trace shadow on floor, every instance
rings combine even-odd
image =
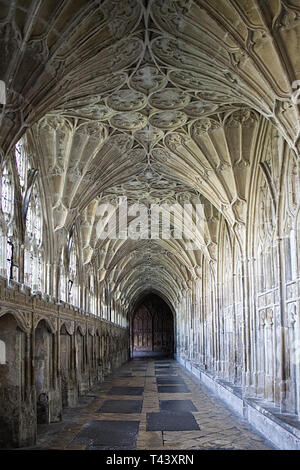
[[[173,354],[169,352],[165,352],[143,351],[132,351],[131,354],[131,358],[149,358],[154,357],[152,358],[161,359],[168,358],[173,359]]]

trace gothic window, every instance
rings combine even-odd
[[[89,308],[90,312],[95,314],[96,313],[95,302],[96,301],[95,296],[95,278],[93,273],[91,271],[89,279]]]
[[[13,187],[12,174],[11,169],[9,164],[6,164],[3,170],[2,177],[2,192],[1,197],[2,195],[1,202],[2,212],[3,212],[6,224],[7,224],[11,221],[13,210]]]
[[[258,265],[257,267],[260,277],[260,281],[258,284],[258,291],[263,292],[275,287],[277,283],[277,268],[276,245],[275,228],[276,230],[275,217],[275,212],[272,199],[264,175],[261,175],[258,196],[257,213],[256,224],[257,230],[255,234],[257,238],[255,245],[257,252]]]
[[[25,250],[24,279],[25,284],[31,287],[33,290],[42,291],[43,287],[42,283],[43,261],[42,232],[42,214],[40,201],[37,184],[35,182],[31,195],[26,216]]]
[[[14,199],[14,187],[11,166],[8,162],[2,170],[1,183],[1,207],[0,230],[0,260],[1,274],[4,276],[9,278],[10,274],[10,263],[7,259],[11,259],[11,247],[10,243],[13,231]]]
[[[24,217],[24,226],[25,230],[24,237],[24,283],[34,290],[42,291],[43,287],[42,283],[43,267],[43,257],[42,236],[43,222],[38,183],[36,180],[37,176],[37,170],[31,169],[30,158],[26,149],[26,143],[25,139],[21,139],[15,146],[15,162],[18,180],[18,184],[20,191],[20,196],[22,199],[22,217]]]
[[[66,286],[66,271],[64,261],[65,256],[64,255],[64,250],[62,250],[60,265],[59,276],[59,290],[60,294],[59,295],[60,299],[64,301],[68,301],[68,298]]]
[[[105,283],[103,283],[102,288],[102,300],[101,305],[102,303],[102,318],[108,320],[108,316],[107,299],[107,289]]]
[[[68,302],[74,305],[78,305],[78,263],[74,233],[72,233],[69,238],[69,266],[68,289]]]
[[[19,178],[19,182],[21,190],[22,191],[24,191],[26,183],[27,170],[30,168],[30,163],[25,151],[25,147],[23,139],[22,139],[16,144],[15,149],[15,153],[16,165]]]
[[[298,251],[297,244],[299,244],[299,210],[300,206],[299,189],[299,165],[292,155],[290,155],[287,164],[286,185],[286,189],[284,193],[285,201],[285,208],[283,212],[283,236],[285,247],[286,279],[288,281],[295,280],[298,276],[298,257],[297,255]]]

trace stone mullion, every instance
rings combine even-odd
[[[54,354],[53,361],[53,386],[55,390],[57,390],[60,376],[60,363],[59,365],[60,352],[59,337],[57,336],[61,333],[59,333],[59,328],[57,328],[57,333],[52,335],[53,341]]]
[[[220,373],[222,378],[226,378],[224,376],[225,363],[226,359],[226,344],[224,340],[225,331],[225,327],[224,322],[225,322],[224,301],[224,285],[223,272],[222,275],[221,287],[220,298],[221,299],[220,306],[220,357],[220,364],[221,368]]]
[[[253,284],[254,278],[254,271],[253,260],[249,260],[245,257],[242,266],[242,271],[247,274],[242,283],[242,303],[243,319],[242,317],[243,347],[244,363],[243,368],[245,375],[246,393],[253,395],[255,394],[256,384],[256,348],[257,350],[256,341],[257,341],[256,334],[256,310],[254,306],[255,304],[255,288]]]
[[[35,330],[33,327],[31,337],[31,353],[32,351],[31,360],[31,381],[33,392],[33,400],[36,407],[36,387],[35,380],[36,376],[35,365]]]
[[[74,328],[74,331],[72,335],[71,336],[71,348],[70,355],[71,353],[70,362],[70,367],[72,375],[74,374],[75,377],[76,373],[76,331]]]
[[[235,259],[235,263],[232,281],[233,300],[232,315],[232,323],[233,323],[232,327],[233,333],[234,359],[233,382],[236,384],[238,381],[238,376],[237,372],[238,366],[238,351],[239,353],[238,345],[239,347],[238,340],[239,337],[237,329],[238,328],[237,315],[237,308],[238,310],[237,301],[238,303],[237,296],[237,285],[238,281],[237,266],[237,262]]]
[[[253,386],[252,391],[256,396],[259,379],[259,359],[260,355],[259,348],[259,316],[258,307],[256,303],[257,295],[255,280],[255,275],[256,271],[255,266],[255,258],[250,258],[247,262],[247,270],[249,278],[247,285],[249,290],[248,293],[249,298],[252,298],[253,300],[249,305],[249,309],[252,326],[251,332],[250,333],[251,337],[250,342],[251,340],[252,356],[251,354],[252,362],[252,380]],[[244,299],[241,300],[244,302]]]
[[[187,300],[185,296],[184,299],[184,303],[183,301],[184,311],[184,331],[185,335],[184,336],[184,356],[187,357],[188,355],[188,350],[187,352],[188,344],[188,319],[187,304]]]
[[[216,347],[215,340],[215,317],[214,296],[213,287],[212,285],[207,295],[207,302],[209,306],[210,310],[210,324],[211,346],[210,368],[214,370],[215,368]]]
[[[287,305],[287,309],[289,317],[288,320],[289,342],[290,352],[290,377],[291,385],[290,383],[289,404],[289,408],[291,408],[289,411],[297,413],[297,363],[295,360],[295,356],[296,350],[295,345],[297,345],[297,324],[296,313],[293,312],[293,305]]]
[[[187,354],[187,313],[186,298],[184,297],[183,305],[184,313],[183,317],[184,321],[184,341],[183,345],[184,345],[183,351],[185,358]]]
[[[191,283],[190,298],[191,318],[190,328],[191,328],[191,340],[190,347],[191,355],[191,359],[194,363],[195,359],[195,351],[194,347],[195,341],[195,299],[194,284],[192,281]]]
[[[276,361],[275,348],[276,340],[275,336],[276,314],[276,306],[273,307],[272,315],[270,319],[270,355],[271,353],[270,360],[270,367],[272,386],[271,394],[271,399],[274,403],[275,399],[275,383],[276,385],[275,376]]]
[[[264,397],[265,381],[265,340],[264,342],[265,334],[265,313],[262,309],[259,312],[259,349],[258,347],[259,353],[259,361],[258,382],[258,386],[257,393],[260,397]]]
[[[187,351],[188,331],[187,327],[188,328],[187,307],[187,300],[185,296],[184,299],[183,306],[184,310],[184,357],[188,356],[187,355]]]
[[[97,313],[98,317],[103,318],[102,303],[102,286],[99,281],[98,283],[97,281]]]
[[[251,323],[252,323],[250,307],[249,291],[248,268],[248,264],[246,259],[244,259],[241,264],[242,280],[242,285],[241,283],[242,291],[242,300],[243,298],[242,306],[243,304],[242,313],[242,320],[243,354],[243,366],[242,383],[246,394],[250,392],[251,378],[251,350],[250,346],[251,342]]]
[[[97,363],[96,358],[97,354],[96,347],[96,342],[95,340],[96,336],[95,333],[92,337],[92,346],[93,362],[93,368],[94,372],[96,369],[96,365]]]
[[[284,269],[285,265],[284,258],[284,239],[278,237],[277,242],[278,242],[277,257],[278,281],[279,310],[278,313],[278,321],[275,320],[279,333],[277,339],[277,344],[278,348],[276,352],[276,357],[279,362],[279,368],[276,372],[276,384],[278,380],[279,386],[280,408],[281,412],[286,412],[287,386],[287,371],[289,366],[289,362],[286,356],[286,346],[288,339],[288,328],[286,322],[285,315],[286,295],[285,288]]]
[[[61,282],[64,280],[60,278],[61,274],[61,270],[59,266],[55,263],[53,263],[50,268],[49,271],[49,277],[50,281],[49,286],[49,292],[51,296],[52,294],[55,298],[60,299],[59,290],[59,277]]]
[[[14,261],[18,266],[18,274],[17,279],[16,279],[19,283],[24,284],[24,279],[25,271],[24,266],[25,268],[25,248],[24,244],[20,242],[20,240],[14,238],[13,240],[15,253],[14,254]],[[15,272],[13,268],[13,273]]]
[[[268,401],[273,401],[274,396],[273,389],[274,385],[273,374],[273,336],[272,338],[273,323],[272,310],[267,308],[265,335],[266,360],[266,373],[265,392],[265,396]]]
[[[220,374],[220,335],[220,300],[219,296],[220,292],[220,284],[218,281],[216,284],[216,336],[216,369],[215,371],[218,377],[219,373]]]
[[[205,340],[205,325],[204,321],[205,317],[208,313],[208,307],[207,298],[208,298],[207,294],[208,288],[207,283],[205,286],[205,281],[202,277],[201,284],[202,289],[201,302],[201,337],[201,350],[200,348],[201,355],[200,360],[201,358],[201,363],[204,367],[206,362]]]
[[[192,346],[193,342],[192,343],[193,339],[192,318],[192,310],[193,306],[192,301],[192,294],[190,288],[188,291],[188,304],[189,320],[188,324],[189,326],[189,337],[188,356],[191,362],[193,358],[193,350]]]
[[[28,401],[30,396],[32,384],[32,380],[31,361],[31,350],[32,352],[31,343],[31,336],[29,332],[27,332],[26,335],[26,350],[25,348],[26,354],[26,360],[25,358],[26,369],[25,378],[26,376],[25,393],[25,397],[26,401]]]
[[[300,303],[298,299],[297,303],[296,316],[296,320],[294,325],[295,337],[294,356],[295,366],[296,398],[296,412],[298,416],[299,419],[300,417],[300,309]]]
[[[48,294],[49,295],[53,295],[52,289],[51,274],[51,264],[44,259],[44,264],[43,262],[44,268],[44,292]]]
[[[205,291],[203,287],[203,275],[199,284],[199,292],[198,290],[199,298],[199,329],[198,352],[199,360],[201,365],[203,366],[203,334],[204,336],[203,327],[204,306],[204,299]]]
[[[268,394],[268,377],[269,365],[268,358],[269,360],[268,353],[268,346],[267,342],[268,336],[268,329],[267,314],[267,310],[266,308],[266,313],[264,331],[264,360],[265,358],[264,367],[264,377],[265,375],[264,384],[264,398],[267,398]]]
[[[97,278],[97,272],[95,269],[94,274],[94,313],[97,317],[101,316],[99,314],[100,309],[99,308],[99,284]]]
[[[230,357],[230,362],[229,367],[230,373],[230,380],[234,383],[236,383],[236,377],[237,355],[238,350],[236,342],[237,335],[236,334],[236,305],[235,307],[236,299],[236,288],[235,284],[236,278],[236,274],[234,274],[235,266],[233,265],[231,281],[231,288],[230,290],[232,298],[231,299],[231,310],[230,327],[231,331],[228,338],[232,337],[231,341],[231,345],[232,351],[229,351]],[[231,362],[232,358],[232,364]]]
[[[60,322],[58,317],[57,322],[57,331],[55,335],[55,343],[56,341],[55,350],[55,359],[54,368],[55,384],[55,388],[56,390],[59,386],[61,379],[61,346],[60,339],[61,341],[60,328]]]
[[[201,346],[201,340],[200,342],[201,336],[201,318],[203,314],[203,309],[201,295],[201,280],[198,280],[196,286],[196,307],[198,314],[196,317],[197,324],[196,325],[196,334],[197,342],[196,340],[197,356],[197,362],[201,364],[201,354],[200,350]]]

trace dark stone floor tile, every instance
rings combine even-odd
[[[182,385],[178,384],[180,385],[169,385],[171,386],[166,385],[158,386],[158,393],[190,393],[190,390],[185,386],[187,385]]]
[[[138,396],[143,395],[144,389],[144,387],[134,387],[118,386],[114,386],[116,387],[112,387],[108,392],[108,394],[115,395],[134,395]]]
[[[199,430],[199,427],[194,417],[191,413],[187,412],[161,412],[157,413],[147,413],[146,420],[146,431],[186,431]]]
[[[196,407],[194,405],[191,400],[160,400],[159,403],[161,412],[165,411],[168,412],[196,412],[198,411]]]
[[[97,412],[102,413],[127,413],[125,414],[134,413],[141,413],[142,407],[142,400],[105,400],[97,410]]]
[[[171,370],[155,370],[155,374],[158,375],[172,375],[176,374],[176,371],[174,370],[169,369]]]
[[[93,448],[104,449],[131,449],[136,448],[136,441],[139,428],[139,421],[107,421],[103,420],[95,421],[92,420],[87,422],[76,437],[72,442],[71,446],[80,445],[86,445],[89,449]]]
[[[182,377],[178,376],[167,376],[165,377],[156,377],[157,384],[159,385],[184,384],[185,384],[184,380]]]

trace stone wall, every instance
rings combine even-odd
[[[77,405],[78,396],[85,394],[96,382],[101,380],[115,368],[129,359],[129,339],[128,330],[89,314],[83,312],[69,305],[55,302],[55,299],[31,294],[30,290],[14,282],[7,283],[6,279],[0,278],[0,334],[1,350],[0,373],[0,448],[21,447],[33,445],[36,440],[37,424],[61,421],[62,407]]]
[[[213,260],[203,259],[196,275],[192,278],[177,307],[177,357],[190,362],[204,371],[209,371],[216,379],[228,382],[245,397],[256,399],[291,419],[300,419],[300,280],[299,259],[300,235],[299,214],[300,204],[299,181],[299,163],[293,153],[274,130],[265,142],[262,154],[257,156],[251,167],[252,176],[247,197],[247,223],[230,226],[223,215],[214,216],[215,249]]]

